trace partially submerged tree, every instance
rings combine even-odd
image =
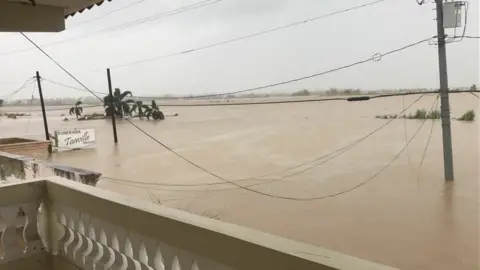
[[[120,88],[116,88],[113,94],[113,97],[109,95],[105,96],[103,100],[104,104],[105,112],[107,116],[111,116],[113,114],[116,116],[122,117],[125,116],[130,115],[130,103],[134,103],[136,102],[132,99],[124,100],[127,96],[132,96],[132,93],[129,91],[121,92]]]
[[[147,105],[144,105],[142,101],[136,101],[136,102],[133,106],[130,112],[130,114],[133,118],[133,113],[134,113],[141,119],[146,116],[148,115],[145,113],[152,109]]]
[[[82,115],[83,111],[83,108],[81,107],[82,103],[83,103],[81,99],[78,99],[75,103],[73,107],[70,108],[69,113],[70,115],[74,115],[75,113],[77,120],[78,118],[78,117]]]
[[[148,107],[147,105],[146,115],[147,119],[153,118],[155,120],[164,120],[165,118],[164,114],[163,113],[157,105],[155,101],[156,100],[152,100],[151,107]]]

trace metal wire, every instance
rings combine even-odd
[[[426,156],[430,143],[433,133],[433,131],[435,123],[435,119],[432,118],[432,124],[430,130],[429,136],[426,143],[421,159],[418,170],[417,175],[417,186],[419,186],[420,182],[420,178],[422,166],[423,166],[424,160]],[[438,95],[436,101],[435,99],[435,103],[434,107],[437,108],[438,106]]]
[[[323,159],[328,158],[320,163],[316,164],[313,166],[283,177],[264,182],[265,183],[260,183],[249,185],[247,187],[260,185],[280,181],[285,179],[305,172],[321,165],[342,154],[351,149],[363,141],[367,139],[384,128],[391,123],[394,119],[392,118],[377,128],[373,130],[364,136],[352,142],[325,155],[323,155],[307,162],[301,163],[297,165],[289,167],[285,169],[278,171],[249,178],[239,179],[241,180],[235,180],[236,183],[241,182],[255,180],[280,173],[288,171],[295,169],[314,163]],[[106,176],[102,176],[102,178],[119,182],[139,184],[147,185],[152,186],[163,186],[186,187],[208,186],[217,185],[225,185],[225,182],[218,182],[199,184],[188,184],[166,183],[154,183],[135,181],[124,179],[115,178]],[[424,95],[421,95],[413,102],[406,108],[404,108],[397,114],[402,114],[410,108],[420,100]]]
[[[85,35],[74,37],[67,39],[55,42],[44,44],[41,45],[45,47],[57,45],[74,41],[81,39],[90,37],[105,33],[106,33],[123,29],[133,26],[156,20],[167,17],[183,13],[189,11],[217,3],[224,0],[203,0],[192,4],[169,11],[154,15],[141,19],[115,26],[89,33]],[[32,50],[30,49],[20,49],[12,51],[5,52],[1,52],[0,55],[6,55],[18,53]]]
[[[337,196],[354,190],[369,182],[375,178],[392,163],[394,162],[405,148],[401,150],[399,154],[388,164],[378,172],[370,178],[356,186],[350,189],[341,192],[319,197],[303,198],[284,196],[275,195],[242,186],[230,180],[226,179],[215,173],[210,171],[187,158],[160,141],[128,119],[124,119],[139,131],[176,156],[189,164],[206,173],[224,182],[253,193],[271,198],[294,201],[309,201],[320,200]],[[41,48],[36,43],[23,33],[21,33],[23,36],[48,58],[73,79],[102,102],[103,100],[94,93],[73,75],[60,64]],[[383,55],[387,55],[415,46],[429,40],[427,39],[414,43],[410,44],[401,48],[393,50]],[[346,68],[347,66],[330,70],[328,73]],[[326,74],[326,72],[313,75],[303,78],[308,78],[322,74]],[[348,65],[350,66],[354,66],[363,61]],[[290,80],[290,82],[301,80],[300,78],[295,80]],[[409,143],[411,142],[417,133],[415,133]],[[372,56],[368,61],[374,60]],[[276,85],[287,83],[286,82],[282,82]],[[422,123],[422,127],[423,125],[425,122]]]
[[[166,54],[134,61],[115,65],[111,65],[110,68],[116,68],[128,66],[137,64],[147,62],[183,55],[216,47],[255,37],[294,27],[302,25],[322,19],[337,15],[359,9],[374,5],[385,1],[387,0],[377,0],[334,12],[310,18],[304,20],[291,23],[270,29],[239,37],[218,42],[207,45],[189,49],[174,53]],[[97,71],[102,69],[96,69]]]
[[[21,87],[8,94],[1,97],[0,98],[1,99],[6,100],[12,97],[17,94],[22,90],[29,86],[33,81],[33,78],[29,78],[31,79],[28,79],[23,83]]]

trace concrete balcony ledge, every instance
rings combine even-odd
[[[257,231],[146,202],[140,201],[111,192],[55,177],[38,180],[24,181],[10,184],[0,187],[0,214],[6,225],[2,233],[0,269],[127,269],[204,270],[211,269],[222,270],[232,269],[265,270],[269,269],[282,270],[302,269],[387,270],[392,268],[317,247],[285,239]],[[25,214],[25,221],[22,234],[18,233],[19,223],[16,218],[21,209]]]
[[[54,164],[32,158],[9,153],[4,152],[0,152],[0,182],[6,182],[35,179],[42,177],[57,176],[85,184],[95,186],[98,181],[101,174],[96,172],[77,168],[64,165]]]
[[[31,157],[44,159],[48,157],[48,149],[51,142],[50,141],[36,140],[14,137],[8,138],[0,138],[0,152],[6,152],[18,155],[30,156]]]

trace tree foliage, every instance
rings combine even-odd
[[[107,116],[112,116],[113,113],[116,116],[121,117],[126,116],[131,114],[130,109],[130,104],[136,102],[132,99],[124,100],[128,96],[132,96],[132,93],[129,91],[121,92],[120,88],[116,88],[113,94],[113,97],[109,95],[105,96],[103,99],[104,104],[105,112]]]
[[[155,120],[164,120],[165,118],[164,114],[163,113],[157,105],[155,101],[156,100],[152,100],[151,105],[146,111],[146,115],[147,119],[153,118]]]
[[[457,119],[460,121],[474,121],[475,119],[475,114],[474,110],[469,110],[463,114],[460,118]]]
[[[80,99],[76,101],[73,107],[70,108],[69,113],[70,115],[74,115],[75,113],[77,120],[78,118],[78,117],[82,115],[83,111],[83,110],[82,106],[81,108],[82,102]]]
[[[150,108],[149,109],[148,105],[144,105],[142,101],[136,101],[136,102],[133,106],[130,112],[130,114],[133,118],[134,114],[134,113],[141,119],[146,116],[146,110],[147,112]]]

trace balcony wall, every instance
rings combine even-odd
[[[42,177],[57,176],[85,184],[95,186],[98,181],[101,174],[96,172],[91,171],[58,164],[54,164],[38,160],[28,157],[13,154],[4,152],[0,152],[0,182],[6,182],[35,179]]]
[[[48,149],[49,149],[51,142],[46,140],[45,141],[28,139],[15,137],[11,137],[9,138],[0,138],[0,152],[5,152],[17,155],[26,156],[31,157],[37,159],[47,159],[49,155]]]
[[[39,180],[24,181],[5,185],[0,188],[0,215],[5,224],[2,234],[0,262],[0,269],[132,269],[199,270],[214,269],[218,270],[237,269],[260,270],[325,269],[386,270],[391,268],[331,251],[278,237],[238,226],[145,202],[138,201],[121,195],[57,177]],[[19,213],[24,213],[23,222],[18,222]],[[17,228],[22,228],[21,234]]]

